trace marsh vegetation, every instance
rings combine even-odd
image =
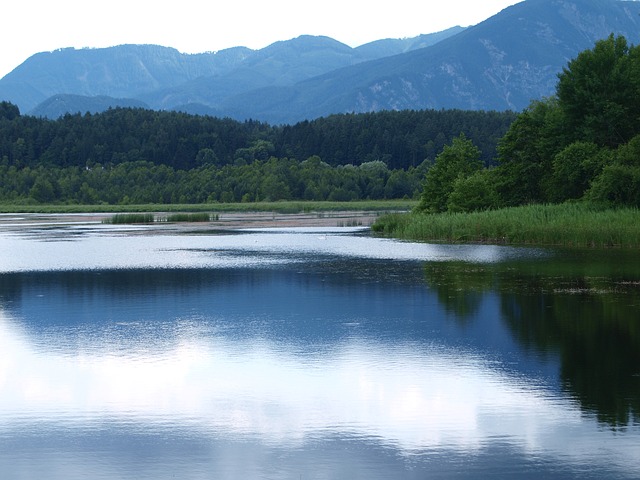
[[[387,214],[380,217],[373,226],[373,230],[380,234],[411,240],[457,243],[481,243],[578,246],[589,247],[640,247],[640,211],[635,208],[616,208],[588,203],[566,203],[557,205],[532,205],[474,212],[426,214],[416,212],[409,214]]]

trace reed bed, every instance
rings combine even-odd
[[[150,213],[118,213],[109,218],[103,220],[103,223],[116,224],[144,224],[153,223],[155,220],[154,215]]]
[[[156,222],[168,222],[172,223],[189,222],[209,222],[218,220],[219,215],[217,214],[202,212],[194,212],[190,213],[176,213],[170,214],[165,217],[157,217],[151,213],[118,213],[109,218],[103,220],[103,223],[114,224],[148,224]]]
[[[504,244],[609,247],[613,246],[636,247],[640,246],[640,210],[633,208],[616,209],[583,203],[568,203],[559,205],[533,205],[472,213],[418,214],[391,214],[380,217],[372,227],[374,231],[401,239],[458,243],[493,243]]]
[[[194,212],[188,213],[174,213],[167,216],[165,221],[173,223],[186,222],[206,222],[217,221],[220,215],[211,213],[203,212]]]

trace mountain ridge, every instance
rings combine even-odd
[[[432,47],[337,70],[284,89],[252,92],[229,99],[223,107],[238,117],[246,115],[248,105],[256,115],[269,116],[271,121],[288,123],[306,119],[294,113],[303,112],[310,118],[326,115],[334,111],[359,113],[384,109],[430,109],[451,108],[493,110],[522,110],[533,100],[553,94],[559,73],[569,60],[611,33],[622,34],[633,43],[640,41],[640,3],[609,0],[529,0],[508,8],[487,20],[443,41]],[[278,108],[286,102],[290,111],[278,117]],[[276,96],[284,100],[279,104],[272,101]],[[329,95],[339,89],[339,94]]]
[[[534,100],[554,93],[557,76],[571,59],[610,34],[623,35],[633,44],[640,42],[640,2],[613,0],[526,0],[505,9],[481,23],[467,28],[455,27],[442,32],[406,39],[384,39],[353,48],[328,37],[306,35],[274,43],[258,51],[239,47],[212,53],[185,55],[167,47],[147,46],[115,46],[101,58],[90,61],[91,53],[73,50],[34,55],[0,81],[0,98],[15,102],[22,110],[42,117],[59,115],[41,102],[54,95],[65,94],[135,99],[154,109],[172,109],[195,113],[287,124],[337,113],[357,113],[384,110],[421,109],[521,110]],[[64,58],[74,61],[65,68],[53,60]],[[83,99],[82,108],[86,108],[91,100]],[[77,108],[69,102],[69,109]]]
[[[172,108],[176,105],[201,102],[213,106],[225,92],[236,93],[273,84],[286,85],[341,67],[422,46],[458,32],[462,27],[455,27],[445,31],[402,40],[389,39],[353,48],[328,37],[304,35],[288,40],[276,42],[260,50],[238,47],[196,54],[183,54],[173,48],[154,45],[121,45],[105,48],[68,48],[34,54],[0,80],[0,98],[13,102],[24,112],[42,114],[47,112],[32,111],[49,97],[62,94],[136,99],[149,104],[154,108]]]

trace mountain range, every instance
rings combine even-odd
[[[0,80],[0,100],[7,100],[17,105],[23,113],[54,118],[68,112],[102,111],[114,105],[176,110],[242,119],[250,118],[275,124],[290,123],[336,113],[415,109],[522,110],[533,100],[553,94],[558,74],[580,51],[592,48],[595,42],[612,34],[625,36],[631,44],[640,42],[640,2],[613,0],[527,0],[508,8],[479,24],[468,28],[455,27],[442,32],[406,39],[384,39],[354,48],[327,37],[303,36],[256,50],[240,47],[200,54],[183,54],[174,49],[152,45],[124,45],[100,49],[65,49],[35,54]]]

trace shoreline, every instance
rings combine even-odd
[[[261,212],[232,212],[218,213],[218,220],[207,222],[167,222],[162,219],[168,216],[168,212],[151,212],[156,220],[152,223],[126,224],[118,225],[119,228],[130,226],[138,227],[145,226],[152,228],[169,229],[179,227],[187,227],[198,230],[235,230],[253,228],[285,228],[308,227],[370,227],[380,216],[374,212],[350,210],[338,211],[295,213]],[[0,230],[20,229],[30,227],[101,225],[113,226],[104,222],[114,216],[114,213],[2,213],[0,217]]]

